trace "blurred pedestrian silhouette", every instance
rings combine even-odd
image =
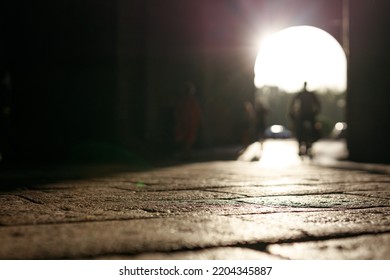
[[[256,104],[255,112],[256,114],[256,132],[258,139],[258,140],[263,141],[264,139],[264,135],[266,127],[266,117],[268,113],[268,110],[262,101],[257,101]]]
[[[295,135],[298,142],[299,156],[305,155],[312,156],[311,152],[311,148],[313,143],[318,140],[319,136],[319,129],[316,123],[316,118],[320,111],[321,107],[319,100],[316,95],[312,92],[307,90],[307,82],[304,82],[303,90],[295,95],[292,100],[290,106],[289,110],[289,114],[292,120],[294,128]]]
[[[242,149],[244,150],[252,143],[257,140],[256,137],[256,114],[253,106],[251,102],[248,101],[243,103],[242,113],[240,121],[240,125],[242,130],[241,135],[241,139]]]
[[[258,123],[258,117],[263,117],[263,112],[257,112],[251,102],[247,101],[248,102],[244,102],[242,110],[240,119],[241,135],[241,150],[239,151],[237,160],[244,161],[257,161],[260,159],[262,151],[262,146],[259,140],[259,136],[258,134],[261,130],[263,133],[262,123]],[[262,114],[259,116],[258,113]]]
[[[180,153],[180,157],[183,159],[190,159],[191,157],[193,146],[197,139],[201,118],[201,110],[200,105],[198,99],[196,95],[196,90],[195,86],[191,83],[186,83],[181,90],[180,95],[177,101],[175,108],[175,141],[179,149]]]

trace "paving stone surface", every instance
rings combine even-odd
[[[380,235],[364,235],[351,238],[334,239],[323,241],[300,243],[284,244],[270,245],[269,252],[274,255],[277,255],[282,258],[294,258],[311,260],[309,259],[332,259],[336,260],[353,259],[367,260],[384,259],[389,259],[390,234],[384,234]]]
[[[227,161],[210,161],[208,162],[186,163],[140,171],[132,171],[122,167],[120,172],[112,172],[91,176],[83,176],[78,179],[64,178],[52,176],[50,180],[30,183],[26,174],[22,184],[9,188],[0,188],[0,259],[390,259],[390,174],[388,166],[382,166],[379,173],[372,165],[360,166],[343,162],[341,167],[319,165],[312,162],[301,162],[285,166],[265,166],[259,162]]]

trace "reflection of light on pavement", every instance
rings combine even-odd
[[[308,158],[301,159],[298,155],[298,145],[295,139],[268,139],[261,144],[260,142],[256,142],[249,146],[247,148],[240,156],[237,160],[246,161],[259,161],[255,163],[262,167],[273,168],[283,168],[304,163],[325,164],[331,163],[348,157],[348,151],[344,140],[321,140],[313,144],[313,154],[314,158],[311,160]]]
[[[301,161],[298,155],[297,143],[293,140],[268,140],[263,143],[263,150],[261,158],[258,165],[265,167],[281,168],[287,166],[301,164]]]
[[[317,142],[313,145],[313,153],[315,156],[314,160],[315,158],[316,163],[331,163],[340,160],[346,159],[348,156],[348,151],[347,146],[345,140],[341,139],[339,140],[321,140]]]

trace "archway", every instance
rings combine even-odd
[[[255,84],[258,89],[264,86],[276,87],[289,93],[298,91],[302,86],[305,80],[308,84],[308,89],[321,92],[328,91],[339,93],[346,91],[347,81],[347,59],[342,47],[335,38],[323,30],[312,26],[294,26],[282,30],[271,35],[263,39],[254,67],[255,75]]]
[[[269,108],[268,125],[278,124],[289,126],[289,120],[286,110],[292,94],[302,89],[303,83],[307,82],[308,89],[318,94],[322,104],[321,120],[323,124],[323,135],[328,137],[337,122],[345,122],[345,104],[347,81],[347,60],[344,50],[337,40],[324,30],[311,26],[304,25],[289,27],[264,38],[257,56],[254,68],[255,76],[254,82],[257,89],[256,96],[256,102],[264,101]]]

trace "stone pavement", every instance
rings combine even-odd
[[[139,171],[131,171],[122,166],[108,172],[101,166],[89,167],[88,171],[98,171],[76,179],[67,178],[54,174],[46,181],[28,181],[30,175],[23,174],[26,180],[9,188],[0,188],[0,259],[271,259],[390,259],[390,166],[350,163],[324,163],[305,161],[286,161],[275,154],[267,161],[216,161],[190,162]],[[276,159],[279,164],[270,164]]]

